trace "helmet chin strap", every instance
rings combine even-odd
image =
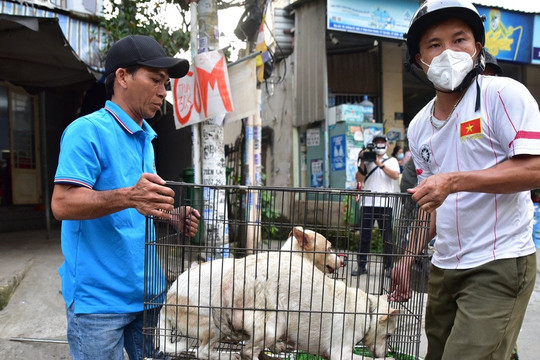
[[[472,81],[475,80],[476,86],[476,91],[477,91],[475,103],[475,112],[480,109],[480,87],[478,81],[478,75],[484,71],[484,67],[478,63],[466,76],[462,82],[457,88],[452,91],[447,91],[435,89],[441,92],[450,93],[461,92],[466,90],[470,86]]]
[[[477,76],[475,81],[476,83],[476,89],[477,91],[475,105],[475,112],[479,111],[480,107],[480,87],[478,83],[478,76]]]

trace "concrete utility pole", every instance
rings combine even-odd
[[[223,118],[211,118],[200,124],[200,137],[202,166],[201,173],[203,185],[216,186],[226,185],[226,169],[224,147],[224,135]],[[225,197],[225,191],[217,189],[214,191],[210,189],[204,192],[203,197],[205,204],[205,211],[203,215],[206,225],[206,245],[212,249],[211,258],[228,257],[228,250],[221,251],[221,248],[228,249],[228,230]],[[199,39],[198,48],[200,53],[219,49],[219,38],[217,4],[216,0],[199,0],[198,5],[198,23]]]

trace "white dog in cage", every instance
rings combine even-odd
[[[267,253],[258,257],[248,257],[236,260],[235,268],[243,270],[236,271],[231,267],[224,272],[221,293],[214,293],[213,304],[221,304],[211,309],[216,329],[210,332],[213,336],[205,347],[199,350],[199,357],[217,359],[219,355],[212,349],[223,336],[233,338],[239,334],[247,334],[247,340],[241,354],[231,354],[236,359],[258,359],[264,348],[271,348],[279,340],[283,340],[308,353],[317,354],[331,360],[350,359],[361,359],[362,357],[353,353],[355,345],[361,341],[369,348],[371,354],[377,357],[385,357],[388,351],[388,339],[396,329],[398,310],[391,308],[385,298],[368,294],[357,288],[349,287],[342,281],[335,281],[325,276],[320,270],[302,262],[295,261],[290,253]]]
[[[196,264],[181,274],[171,286],[167,294],[166,301],[160,313],[159,329],[157,331],[161,351],[165,353],[181,353],[187,350],[193,345],[198,345],[198,358],[207,358],[213,350],[208,347],[210,339],[216,336],[216,329],[211,318],[211,308],[221,304],[212,303],[212,295],[222,293],[224,274],[243,270],[236,267],[235,259],[230,258],[211,261],[200,264]],[[315,267],[328,273],[332,273],[345,264],[341,257],[332,251],[331,243],[322,235],[313,231],[299,227],[294,227],[280,251],[292,254],[295,262],[304,263],[309,267]],[[261,254],[248,256],[256,259]],[[195,339],[191,345],[189,338]]]

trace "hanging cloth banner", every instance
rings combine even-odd
[[[257,86],[256,73],[256,60],[252,58],[228,67],[228,70],[232,94],[233,103],[235,104],[233,112],[228,113],[225,119],[226,123],[228,123],[240,120],[256,114],[259,110]]]
[[[207,119],[218,116],[222,117],[227,113],[233,111],[233,106],[227,67],[225,63],[225,59],[221,53],[216,51],[202,53],[195,56],[194,63],[191,67],[187,75],[179,79],[172,79],[172,85],[175,125],[176,129],[195,124]]]

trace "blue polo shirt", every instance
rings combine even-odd
[[[145,239],[146,219],[133,207],[104,217],[88,220],[62,220],[61,242],[65,261],[58,270],[62,280],[62,293],[67,305],[74,303],[75,313],[129,313],[143,311]],[[107,100],[105,108],[77,119],[66,128],[62,136],[58,167],[55,177],[55,184],[72,184],[99,191],[109,190],[132,186],[137,183],[143,172],[155,173],[154,151],[151,142],[156,136],[154,130],[144,120],[142,128],[134,121],[115,103]],[[151,280],[154,288],[166,287],[160,270],[160,278]],[[154,269],[148,273],[159,273]]]

